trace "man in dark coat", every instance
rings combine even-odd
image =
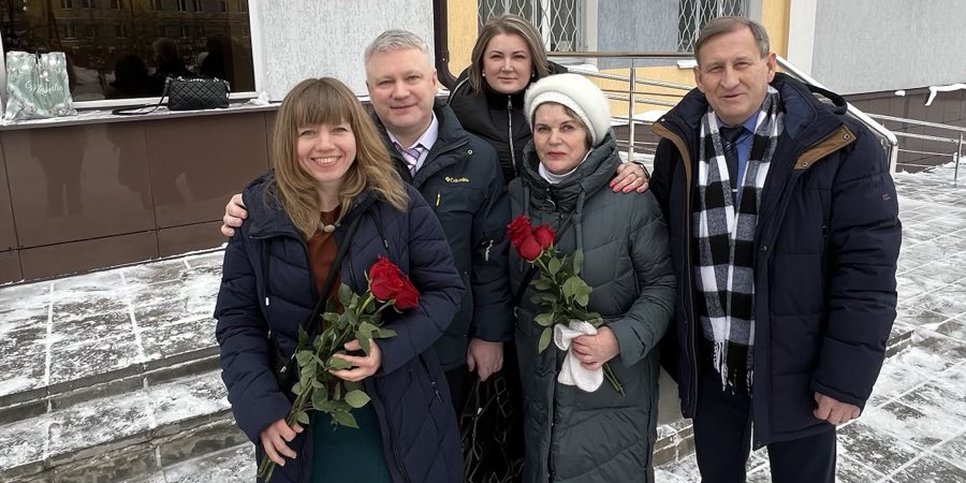
[[[693,418],[696,451],[703,482],[743,482],[750,447],[768,446],[774,482],[834,482],[836,450],[835,427],[859,416],[878,376],[895,313],[896,297],[895,273],[901,234],[895,188],[881,146],[869,130],[844,115],[844,99],[824,90],[834,106],[818,101],[808,86],[776,72],[776,55],[769,52],[767,33],[759,24],[744,18],[722,17],[704,27],[695,48],[697,87],[652,128],[660,138],[651,185],[669,225],[673,265],[679,282],[675,327],[668,334],[667,366],[678,383],[684,416]]]
[[[502,367],[504,341],[512,340],[512,329],[505,229],[510,217],[508,198],[495,150],[487,143],[464,130],[449,107],[434,100],[439,84],[424,41],[409,31],[389,30],[377,37],[366,50],[365,61],[367,84],[377,123],[394,158],[397,170],[404,180],[415,186],[436,213],[446,234],[457,267],[468,290],[458,312],[444,334],[434,346],[448,380],[454,406],[460,411],[466,396],[469,371],[475,371],[483,381]],[[224,232],[229,237],[245,216],[240,198],[236,195],[226,208]]]

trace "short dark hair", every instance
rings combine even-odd
[[[731,16],[724,16],[716,18],[709,22],[701,29],[693,50],[695,59],[697,60],[701,48],[714,37],[739,30],[742,28],[748,28],[751,32],[757,45],[761,58],[767,56],[770,52],[769,38],[767,32],[761,24],[745,17]]]

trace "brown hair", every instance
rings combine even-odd
[[[352,200],[366,189],[373,189],[390,205],[401,211],[406,210],[408,198],[401,180],[395,170],[389,153],[371,120],[356,97],[347,86],[336,78],[306,79],[296,85],[285,97],[277,113],[270,149],[271,162],[274,169],[272,181],[283,209],[306,240],[318,230],[321,205],[317,189],[318,183],[300,167],[297,159],[296,146],[299,129],[309,125],[348,123],[356,141],[356,158],[343,177],[340,195],[341,214],[345,214]]]
[[[507,14],[489,20],[482,28],[471,54],[471,63],[468,75],[468,80],[473,92],[479,94],[484,93],[483,64],[485,51],[488,44],[493,37],[499,34],[514,34],[520,36],[527,45],[531,55],[533,78],[539,79],[550,74],[546,50],[542,42],[542,37],[532,24],[520,16]]]
[[[701,48],[714,37],[739,30],[742,28],[748,28],[751,32],[754,38],[762,59],[770,53],[769,38],[767,32],[762,25],[755,21],[744,17],[730,16],[725,16],[716,18],[709,22],[700,30],[699,35],[694,47],[694,56],[696,61]]]

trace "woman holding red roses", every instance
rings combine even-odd
[[[358,100],[345,85],[331,77],[300,82],[285,98],[277,114],[270,152],[273,173],[248,185],[243,196],[250,218],[229,242],[225,255],[222,282],[215,313],[223,374],[236,422],[254,443],[259,461],[265,455],[277,464],[270,481],[462,482],[462,461],[456,418],[441,368],[431,348],[457,310],[464,289],[439,222],[419,193],[405,186],[397,176],[385,146]],[[352,366],[331,373],[346,381],[359,381],[372,402],[351,411],[359,429],[333,425],[325,413],[310,412],[310,424],[287,426],[293,380],[274,373],[271,359],[290,360],[298,345],[300,328],[318,334],[317,302],[335,299],[341,281],[358,294],[370,289],[378,300],[395,300],[396,309],[383,312],[383,326],[395,332],[394,337],[370,341],[368,356],[355,340],[348,342],[341,357]],[[411,279],[419,294],[404,281],[400,269]]]
[[[657,385],[659,366],[657,346],[672,316],[676,282],[670,264],[667,230],[657,203],[651,193],[629,196],[614,193],[607,186],[620,160],[610,125],[610,112],[607,98],[592,82],[576,74],[558,74],[540,79],[526,92],[525,107],[534,137],[525,150],[524,173],[510,184],[512,214],[530,217],[508,227],[508,238],[515,248],[511,254],[511,287],[514,294],[520,291],[516,337],[524,395],[526,453],[522,478],[527,483],[564,481],[571,483],[612,481],[631,482],[653,482],[651,456],[656,438]],[[592,288],[586,310],[601,314],[604,324],[572,339],[568,351],[559,350],[553,342],[542,352],[537,349],[544,327],[533,319],[548,310],[534,286],[526,281],[529,263],[551,244],[560,256],[579,250],[583,255],[579,276]],[[561,364],[572,355],[586,371],[602,370],[606,363],[623,388],[623,396],[613,384],[603,384],[586,391],[561,376]]]

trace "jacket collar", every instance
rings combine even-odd
[[[284,210],[278,197],[274,181],[274,172],[253,181],[244,191],[243,195],[249,215],[244,225],[248,230],[248,235],[256,237],[290,236],[301,240],[302,236]],[[376,194],[370,190],[365,190],[355,198],[346,213],[342,218],[342,224],[355,217],[361,216],[373,206],[378,199]]]
[[[771,84],[780,93],[785,113],[784,122],[785,135],[804,145],[810,145],[824,138],[843,125],[842,121],[837,117],[846,111],[847,103],[841,96],[827,90],[804,84],[783,73],[777,73]],[[661,120],[670,129],[678,131],[686,139],[690,139],[689,133],[696,133],[702,117],[707,111],[708,105],[706,96],[697,89],[693,89],[670,111]],[[814,94],[820,94],[828,100],[828,105],[816,98]]]
[[[531,201],[539,208],[552,211],[569,211],[575,209],[580,193],[584,193],[584,197],[589,197],[605,187],[613,177],[620,160],[615,139],[609,131],[602,143],[593,149],[585,161],[573,172],[558,184],[552,185],[540,176],[538,169],[539,161],[532,141],[528,143],[524,150],[527,161],[525,167],[525,184],[529,185]]]
[[[394,166],[402,178],[408,182],[418,185],[424,180],[447,165],[448,163],[441,164],[437,159],[439,154],[446,152],[469,142],[470,136],[468,132],[463,129],[454,112],[444,101],[437,98],[434,102],[434,110],[439,126],[437,140],[431,148],[421,168],[414,179],[410,173],[401,155],[395,148],[389,138],[387,130],[379,118],[373,113],[372,117],[394,162]]]

